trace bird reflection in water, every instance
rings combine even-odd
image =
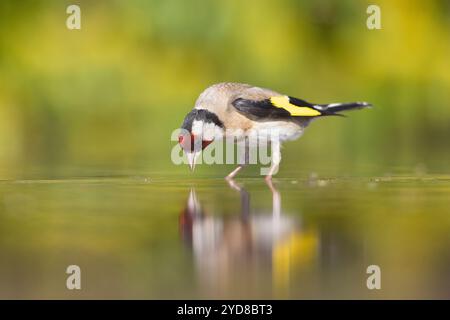
[[[280,192],[274,188],[270,180],[267,184],[272,194],[272,208],[268,210],[250,210],[250,194],[241,186],[237,184],[232,180],[227,180],[230,187],[239,192],[241,204],[240,214],[220,216],[204,209],[196,194],[195,189],[191,189],[186,205],[180,217],[180,231],[184,242],[191,248],[194,259],[195,266],[202,290],[206,290],[208,294],[224,297],[238,294],[258,296],[267,296],[268,291],[270,296],[283,297],[289,293],[289,287],[292,275],[311,265],[316,258],[318,245],[318,236],[314,230],[304,230],[297,215],[288,214],[282,210]]]

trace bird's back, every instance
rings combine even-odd
[[[215,84],[209,87],[202,92],[195,103],[195,108],[203,109],[207,109],[211,111],[217,111],[217,109],[223,109],[231,106],[231,102],[239,98],[255,100],[261,100],[269,98],[272,96],[282,96],[278,93],[269,89],[257,87],[247,84],[228,82],[224,82]]]
[[[231,129],[241,129],[246,130],[251,129],[254,125],[254,121],[239,113],[232,104],[232,102],[239,98],[243,99],[258,100],[262,100],[267,99],[273,96],[280,96],[282,95],[272,90],[258,87],[247,84],[228,82],[223,82],[212,85],[203,91],[198,98],[195,104],[195,109],[205,109],[214,113],[223,121],[226,128]]]

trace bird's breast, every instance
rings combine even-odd
[[[303,128],[298,124],[293,122],[281,121],[267,121],[263,122],[255,122],[251,129],[247,130],[246,134],[250,136],[251,135],[264,136],[269,136],[271,140],[275,139],[279,139],[281,141],[295,140],[301,136],[303,132]]]
[[[278,139],[281,141],[294,140],[300,137],[303,131],[304,127],[299,123],[291,121],[283,121],[279,120],[267,121],[254,121],[236,112],[222,112],[219,117],[223,121],[225,129],[225,137],[239,140],[250,136],[267,137],[271,140]]]

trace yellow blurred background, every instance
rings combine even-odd
[[[446,1],[375,1],[381,8],[382,30],[370,30],[366,27],[367,7],[373,1],[300,1],[290,0],[208,1],[204,0],[98,1],[54,1],[1,1],[0,6],[0,178],[117,175],[138,172],[187,173],[187,167],[172,165],[170,151],[175,143],[169,140],[171,132],[179,126],[200,92],[213,83],[225,81],[243,82],[274,89],[309,101],[321,103],[365,100],[375,104],[375,109],[351,113],[347,119],[324,119],[313,124],[301,140],[286,145],[280,176],[301,169],[331,173],[342,172],[351,174],[422,170],[446,172],[450,158],[448,139],[450,135],[450,3]],[[77,3],[81,9],[81,30],[68,30],[66,7]],[[199,171],[216,173],[228,171],[219,165]]]
[[[295,0],[95,0],[4,0],[0,2],[0,297],[7,298],[240,298],[292,297],[297,298],[449,298],[450,258],[449,174],[450,152],[450,0],[421,1]],[[175,166],[169,157],[176,142],[169,140],[173,130],[179,127],[201,91],[213,83],[227,81],[243,82],[269,88],[316,103],[370,101],[375,108],[347,113],[348,118],[328,117],[313,123],[300,140],[285,144],[280,171],[274,182],[280,193],[269,192],[255,165],[241,174],[258,178],[236,180],[245,187],[239,194],[222,180],[231,166],[198,166],[193,175],[186,166]],[[73,263],[82,266],[83,291],[75,292],[66,290],[66,268]],[[382,266],[383,291],[367,291],[365,270],[371,263]],[[368,4],[377,4],[381,9],[381,30],[369,30],[366,26]],[[81,7],[81,30],[68,30],[66,8],[74,3]],[[268,236],[275,210],[288,227],[284,237]],[[202,213],[189,215],[190,194],[197,192]],[[251,201],[243,202],[247,187]]]

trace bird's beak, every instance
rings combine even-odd
[[[200,154],[200,152],[188,152],[190,153],[186,153],[186,154],[191,171],[194,171],[196,162],[197,159]]]

